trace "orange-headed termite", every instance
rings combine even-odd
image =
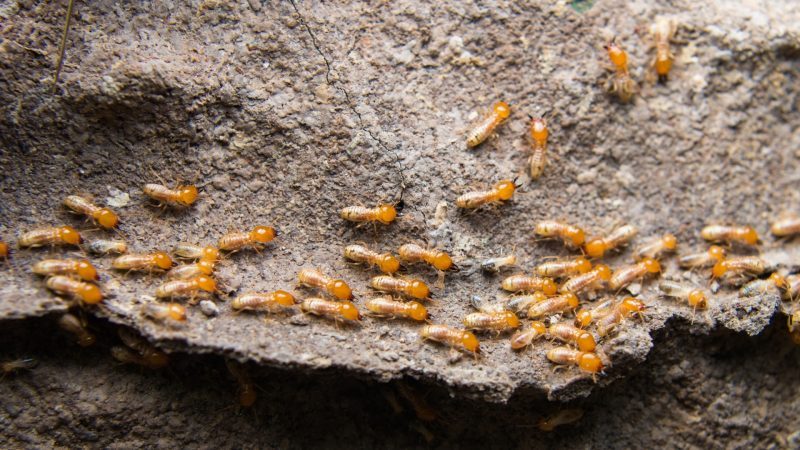
[[[200,275],[212,275],[214,271],[215,265],[214,261],[201,260],[195,263],[181,265],[174,268],[168,272],[168,279],[188,279]]]
[[[505,306],[509,309],[517,313],[527,312],[530,307],[535,304],[543,301],[547,299],[547,295],[542,292],[534,292],[533,294],[516,296],[509,299],[507,304]]]
[[[548,432],[553,431],[556,427],[573,423],[578,421],[583,417],[584,411],[579,408],[570,408],[561,410],[549,416],[538,421],[537,426],[540,430]]]
[[[38,275],[46,276],[59,275],[66,275],[75,276],[86,281],[93,281],[99,278],[96,268],[87,260],[67,259],[46,259],[35,263],[32,267],[32,272]]]
[[[721,247],[712,244],[705,252],[681,256],[679,259],[679,266],[683,268],[702,268],[711,267],[718,262],[724,259],[726,255],[725,250]]]
[[[235,379],[238,385],[238,389],[239,403],[242,407],[247,408],[251,407],[255,402],[257,398],[257,392],[245,365],[230,359],[226,359],[225,362],[229,371]]]
[[[65,198],[63,202],[66,207],[75,212],[92,218],[102,227],[107,229],[117,227],[119,220],[118,215],[108,208],[97,206],[87,199],[83,197],[75,195],[70,195]]]
[[[487,259],[481,262],[481,269],[486,272],[491,273],[497,273],[504,269],[515,266],[517,261],[517,258],[515,254],[509,254],[509,255],[500,257],[492,258]]]
[[[636,314],[641,315],[647,306],[641,301],[632,297],[627,297],[611,309],[609,313],[597,318],[597,332],[602,337],[606,336],[619,326],[623,320]]]
[[[357,321],[361,320],[361,315],[356,306],[351,301],[332,301],[319,298],[306,298],[301,304],[301,310],[307,313],[324,317],[338,321]]]
[[[32,370],[38,365],[38,361],[32,358],[26,358],[0,362],[0,372],[4,376],[8,375],[13,374],[22,370]]]
[[[665,296],[687,301],[688,304],[695,309],[706,309],[708,305],[708,299],[706,293],[702,290],[672,281],[668,280],[664,280],[659,285],[659,289]]]
[[[157,184],[146,184],[143,188],[144,194],[160,203],[178,206],[190,206],[197,200],[198,192],[196,186],[192,185],[182,185],[173,189]]]
[[[459,349],[475,354],[480,353],[479,341],[475,335],[471,332],[466,330],[458,329],[446,325],[438,324],[431,324],[423,327],[420,331],[420,336],[425,340],[431,340]]]
[[[186,280],[175,280],[164,283],[157,288],[155,294],[156,298],[194,298],[203,291],[213,294],[216,290],[216,282],[211,278],[205,275],[201,275],[194,278]]]
[[[750,226],[708,225],[701,230],[701,237],[707,241],[716,242],[729,242],[734,241],[749,245],[757,245],[759,241],[759,237],[757,231]]]
[[[479,145],[491,136],[499,124],[506,120],[510,116],[511,112],[509,105],[501,101],[494,104],[491,112],[474,125],[467,135],[467,147],[473,148]]]
[[[276,237],[277,232],[274,228],[267,226],[255,226],[250,232],[231,232],[224,235],[219,239],[218,248],[225,251],[238,251],[250,247],[259,250],[267,243],[271,242]]]
[[[182,305],[175,303],[159,303],[151,302],[143,305],[141,311],[144,316],[158,321],[175,323],[180,322],[185,322],[187,319],[186,308]]]
[[[629,285],[637,279],[642,278],[648,274],[656,274],[661,272],[661,264],[655,259],[646,257],[639,262],[626,266],[620,268],[615,271],[609,280],[608,285],[611,290],[616,291]]]
[[[87,243],[85,247],[88,252],[97,255],[120,254],[126,253],[128,249],[127,244],[123,241],[99,239]]]
[[[578,307],[579,301],[575,294],[571,293],[567,293],[555,297],[549,298],[538,303],[533,304],[528,310],[527,316],[532,319],[540,318],[542,317],[573,310]]]
[[[353,298],[352,290],[345,281],[327,276],[317,269],[303,268],[298,274],[298,282],[302,285],[319,289],[340,300],[349,300]]]
[[[554,363],[561,365],[576,365],[582,370],[589,373],[595,374],[602,371],[603,366],[601,358],[594,353],[577,350],[567,347],[557,347],[547,351],[547,359]]]
[[[148,254],[128,254],[117,257],[112,263],[112,267],[119,270],[140,271],[167,270],[172,267],[173,261],[167,253],[162,251],[158,251]]]
[[[80,233],[70,226],[63,226],[59,227],[50,227],[33,230],[25,233],[19,238],[18,243],[19,247],[39,247],[49,245],[77,245],[81,243],[82,239]]]
[[[428,317],[427,309],[421,304],[415,301],[406,302],[395,300],[390,297],[377,297],[367,301],[365,305],[372,315],[380,317],[395,317],[408,318],[417,321],[426,321]]]
[[[83,347],[87,347],[93,345],[96,340],[95,336],[88,330],[84,322],[76,316],[67,312],[59,318],[58,323],[59,327],[75,336],[77,344]]]
[[[580,328],[575,327],[574,325],[562,322],[551,325],[547,330],[547,335],[566,343],[574,345],[580,350],[586,352],[591,352],[595,350],[596,346],[596,342],[594,336],[590,333]]]
[[[556,278],[582,274],[589,272],[592,268],[592,265],[590,261],[583,257],[575,257],[577,258],[559,260],[547,261],[540,264],[535,268],[535,272],[539,275],[545,277],[551,277]]]
[[[640,260],[646,258],[657,259],[665,253],[674,252],[677,246],[677,240],[675,236],[669,233],[653,239],[635,251],[636,259]]]
[[[344,248],[344,257],[355,262],[365,263],[371,266],[376,266],[381,272],[389,274],[397,272],[400,268],[400,264],[397,258],[390,253],[379,253],[368,248],[362,245],[350,245]]]
[[[785,214],[772,224],[771,229],[772,234],[778,237],[782,237],[800,234],[800,216],[792,214]]]
[[[608,281],[611,279],[612,275],[611,269],[607,266],[603,264],[599,264],[588,272],[576,276],[569,279],[560,286],[559,291],[563,293],[568,292],[577,294],[587,290],[597,289],[600,283]]]
[[[445,271],[454,267],[451,257],[443,251],[427,249],[415,244],[405,244],[399,247],[398,252],[400,258],[403,262],[410,263],[424,262],[432,266],[438,270]]]
[[[281,290],[276,291],[264,293],[258,292],[253,292],[241,294],[232,301],[231,308],[235,310],[258,310],[275,311],[295,305],[295,298],[291,293]]]
[[[636,84],[630,75],[628,68],[628,58],[627,54],[615,40],[613,40],[604,46],[614,67],[615,73],[610,81],[609,89],[612,94],[616,94],[622,102],[627,102],[631,99],[638,89]]]
[[[81,281],[62,275],[56,275],[47,279],[46,284],[47,288],[59,294],[67,295],[86,304],[97,304],[103,300],[103,296],[102,292],[98,286],[94,284]]]
[[[428,287],[423,281],[415,279],[409,279],[397,278],[389,276],[376,276],[371,279],[370,286],[376,290],[391,293],[399,293],[417,299],[427,299],[430,295],[430,291]]]
[[[747,297],[764,294],[772,290],[777,290],[782,293],[786,291],[788,286],[787,278],[776,272],[771,274],[769,278],[765,279],[760,279],[754,280],[748,283],[740,289],[740,295]]]
[[[515,183],[511,180],[501,180],[494,185],[489,191],[476,191],[467,193],[460,196],[456,199],[456,204],[458,208],[472,209],[477,208],[490,203],[501,203],[511,199],[516,189]]]
[[[625,225],[615,229],[611,233],[604,237],[594,238],[588,241],[584,247],[587,255],[596,258],[602,257],[607,252],[616,249],[626,244],[635,237],[638,232],[637,228],[631,225]]]
[[[552,279],[548,278],[531,275],[517,274],[505,278],[501,283],[502,290],[503,289],[510,292],[527,292],[540,291],[547,295],[554,295],[557,291],[558,287]]]
[[[761,275],[766,269],[766,263],[760,257],[754,256],[738,256],[734,257],[729,257],[718,262],[714,266],[712,270],[712,278],[719,278],[725,275],[730,276],[734,276],[744,274]]]
[[[518,331],[513,334],[510,340],[511,349],[518,350],[522,349],[530,345],[535,340],[545,335],[546,333],[546,326],[541,321],[533,321],[530,327],[523,330]]]
[[[397,209],[392,204],[381,204],[373,208],[358,206],[352,206],[343,208],[340,212],[340,218],[347,221],[362,223],[379,223],[387,225],[392,223],[397,217]]]
[[[217,262],[219,259],[219,249],[213,246],[203,246],[186,243],[178,243],[173,252],[178,258],[196,260]]]
[[[677,24],[675,20],[661,17],[657,19],[650,27],[650,32],[653,39],[656,52],[654,59],[651,65],[655,71],[660,80],[666,80],[667,77],[673,65],[674,57],[670,50],[670,41],[674,36],[677,29]]]
[[[529,159],[530,175],[532,179],[538,178],[543,172],[546,164],[547,148],[547,141],[549,133],[546,122],[543,118],[531,118],[530,133],[533,143],[531,155]]]
[[[534,231],[536,235],[548,238],[557,238],[561,240],[569,246],[578,247],[584,243],[585,239],[585,231],[579,227],[561,222],[550,220],[546,220],[536,224]]]
[[[516,329],[520,326],[520,321],[516,314],[510,311],[486,313],[488,312],[477,312],[468,314],[462,321],[466,329],[481,330],[488,330],[500,332]]]

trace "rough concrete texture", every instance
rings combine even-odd
[[[407,242],[427,243],[451,251],[464,270],[448,276],[430,309],[435,321],[458,326],[473,295],[491,299],[499,295],[499,277],[487,277],[474,270],[476,260],[516,250],[526,271],[545,258],[568,253],[557,243],[533,241],[532,224],[544,218],[566,219],[599,234],[624,221],[638,225],[642,238],[670,231],[679,237],[681,253],[699,250],[698,228],[709,222],[753,224],[764,238],[763,252],[769,262],[787,264],[787,251],[797,252],[797,243],[768,238],[768,222],[786,209],[796,208],[800,136],[797,109],[800,7],[789,1],[713,4],[601,1],[579,14],[566,2],[465,4],[441,2],[429,6],[415,1],[368,4],[279,3],[207,1],[189,5],[166,2],[126,5],[104,2],[77,5],[67,45],[67,59],[56,96],[49,95],[65,5],[5,1],[0,9],[4,21],[0,54],[2,181],[0,235],[7,240],[33,226],[69,223],[87,230],[92,227],[59,207],[65,193],[90,193],[100,201],[117,203],[123,222],[119,231],[134,250],[169,249],[177,242],[213,242],[228,230],[269,223],[284,232],[264,253],[237,252],[217,272],[226,292],[217,302],[221,314],[210,319],[194,306],[186,326],[172,329],[142,318],[137,305],[159,285],[159,277],[112,273],[109,258],[92,259],[103,268],[102,282],[111,298],[91,314],[134,327],[169,351],[218,354],[268,365],[316,371],[329,367],[384,381],[407,376],[445,386],[456,394],[497,402],[528,395],[567,400],[588,396],[594,388],[648,369],[647,380],[671,369],[654,357],[677,358],[654,345],[652,335],[672,336],[740,332],[757,336],[771,320],[779,304],[776,292],[745,300],[726,287],[712,297],[709,311],[695,314],[684,305],[659,298],[651,281],[639,296],[649,305],[645,322],[629,322],[620,334],[602,344],[613,364],[597,383],[573,370],[554,373],[543,355],[553,344],[541,342],[521,355],[510,352],[506,338],[484,337],[482,357],[453,359],[445,348],[419,342],[415,324],[367,319],[361,327],[340,327],[313,317],[230,313],[228,296],[251,290],[292,289],[298,268],[317,267],[344,278],[356,288],[359,307],[369,296],[369,271],[342,261],[343,245],[358,241],[389,250]],[[10,269],[0,273],[0,316],[9,319],[56,313],[65,309],[27,269],[32,262],[54,251],[15,251]],[[647,27],[658,15],[672,16],[681,24],[675,44],[676,68],[665,85],[644,81],[649,59]],[[630,53],[633,75],[642,85],[641,94],[628,106],[611,99],[602,88],[609,74],[602,44],[614,36]],[[510,204],[465,215],[452,207],[458,194],[518,175],[523,186]],[[183,179],[204,187],[198,204],[186,210],[156,209],[140,194],[143,183],[160,180],[169,185]],[[543,177],[530,184],[524,175],[528,148],[526,114],[548,115],[551,163]],[[401,200],[406,204],[403,218],[389,227],[354,227],[336,217],[341,206]],[[514,113],[493,139],[472,151],[463,148],[463,130],[498,98],[511,103]],[[727,365],[699,357],[715,339],[699,338],[692,361],[721,376],[703,383],[725,383]],[[704,285],[706,274],[680,272],[670,265],[664,276]],[[798,424],[783,422],[748,435],[759,442]],[[408,271],[433,283],[437,274],[416,265]],[[737,410],[749,403],[734,395],[723,406]],[[630,260],[628,253],[607,260],[613,267]],[[696,445],[721,436],[703,437],[689,429]],[[786,349],[784,358],[796,367],[797,352]],[[606,400],[617,384],[595,395]],[[693,347],[693,338],[679,337],[685,347]],[[694,424],[688,414],[676,427]],[[796,401],[786,400],[785,409],[797,409]],[[735,374],[750,381],[756,372]]]

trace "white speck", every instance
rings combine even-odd
[[[130,201],[130,198],[129,194],[113,187],[107,187],[109,192],[110,196],[106,198],[106,203],[110,206],[119,208],[127,206]]]
[[[212,301],[208,300],[204,300],[200,302],[200,308],[203,314],[209,317],[215,316],[219,314],[219,309],[216,304]]]

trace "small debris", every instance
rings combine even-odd
[[[203,314],[209,317],[213,317],[219,315],[219,309],[217,305],[212,301],[208,300],[204,300],[200,302],[200,308]]]

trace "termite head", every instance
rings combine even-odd
[[[584,328],[590,325],[593,318],[591,311],[585,310],[581,310],[576,314],[575,321],[580,328]]]
[[[759,239],[757,231],[752,227],[746,226],[742,235],[742,240],[749,245],[755,245],[758,243]]]
[[[716,245],[713,245],[708,248],[707,253],[711,258],[717,261],[720,261],[724,259],[726,255],[726,251],[721,247]]]
[[[497,193],[500,200],[507,200],[511,199],[516,189],[515,183],[511,180],[501,180],[493,186]]]
[[[353,303],[348,301],[345,301],[340,304],[339,309],[340,314],[344,319],[352,321],[357,321],[361,320],[361,316],[359,311]]]
[[[98,273],[94,267],[88,260],[82,260],[77,263],[76,272],[79,277],[84,280],[90,281],[98,279]]]
[[[542,335],[546,333],[546,327],[544,323],[540,321],[533,321],[531,324],[531,328],[535,331],[540,335]]]
[[[63,226],[58,229],[58,235],[61,240],[66,243],[72,245],[78,245],[81,241],[81,237],[78,231],[72,227],[68,226]]]
[[[603,256],[607,248],[607,246],[603,239],[599,238],[595,238],[586,243],[585,248],[586,253],[591,257],[595,258]]]
[[[214,270],[215,264],[213,261],[202,260],[197,263],[196,263],[199,270],[202,274],[206,275],[210,275],[212,274]]]
[[[430,294],[430,291],[427,285],[423,282],[419,280],[412,280],[409,285],[408,294],[412,297],[420,299],[428,298]]]
[[[502,315],[507,327],[512,328],[517,328],[521,325],[519,319],[516,314],[510,311],[504,311]]]
[[[669,250],[675,250],[675,249],[677,245],[677,238],[672,234],[668,233],[663,236],[662,241],[664,249]]]
[[[568,294],[564,294],[564,296],[568,303],[571,308],[577,308],[579,304],[579,301],[576,295],[572,293],[566,293]]]
[[[159,251],[152,254],[153,261],[158,268],[165,270],[169,270],[172,266],[173,262],[169,255],[163,251]]]
[[[112,228],[116,227],[119,221],[118,216],[114,212],[107,208],[100,208],[94,216],[94,217],[100,225],[105,228]]]
[[[497,115],[500,120],[504,120],[508,118],[511,113],[510,106],[505,102],[500,101],[494,104],[493,108],[493,112]]]
[[[439,270],[446,270],[450,269],[453,265],[452,259],[447,253],[443,252],[437,252],[432,261],[434,267]]]
[[[213,279],[205,275],[201,275],[194,278],[194,282],[198,288],[204,291],[212,293],[216,291],[216,283]]]
[[[585,352],[581,354],[579,358],[578,363],[579,367],[583,370],[590,373],[597,373],[602,370],[603,366],[601,359],[594,353]]]
[[[378,265],[380,270],[385,273],[394,273],[399,270],[400,264],[398,259],[392,255],[387,253],[381,256],[378,261]]]
[[[326,287],[330,294],[340,300],[349,300],[353,298],[353,295],[351,289],[346,282],[340,279],[332,279]]]
[[[646,309],[646,305],[641,301],[633,297],[626,297],[620,304],[620,308],[622,312],[625,317],[629,317],[634,314],[638,314],[642,313]]]
[[[189,206],[196,201],[198,195],[198,191],[195,185],[191,185],[178,186],[178,197],[177,202],[185,206]]]
[[[625,51],[616,43],[616,38],[613,38],[609,43],[604,46],[613,65],[619,68],[623,68],[627,66],[627,55]]]
[[[577,271],[581,274],[589,272],[592,268],[592,265],[590,261],[583,257],[578,257],[575,261],[575,266]]]
[[[545,278],[542,282],[542,293],[548,296],[556,294],[558,287],[556,283],[550,278]]]
[[[272,227],[266,226],[255,226],[249,234],[250,239],[254,242],[263,244],[269,242],[273,240],[277,234],[276,230]]]
[[[776,272],[770,275],[769,280],[773,282],[777,288],[784,289],[786,288],[787,284],[786,278]]]
[[[396,208],[392,205],[388,204],[382,204],[378,206],[377,220],[384,224],[389,224],[393,222],[397,216],[397,212]]]
[[[712,271],[712,278],[719,278],[721,277],[727,272],[728,268],[725,260],[720,260],[713,266]]]
[[[658,273],[661,271],[661,267],[660,263],[656,260],[652,258],[645,258],[641,261],[648,273]]]
[[[462,344],[465,349],[473,353],[480,353],[479,342],[476,336],[471,332],[467,331],[463,331],[460,339]]]
[[[596,342],[592,334],[587,332],[582,332],[578,337],[576,343],[579,349],[584,352],[589,352],[593,351],[596,347]]]
[[[219,251],[216,247],[210,246],[206,246],[201,251],[201,261],[207,261],[214,262],[219,259]]]
[[[274,300],[277,304],[288,307],[295,304],[295,299],[293,295],[288,292],[282,290],[278,290],[273,293]]]
[[[598,264],[594,269],[598,276],[601,280],[606,281],[610,280],[612,273],[611,269],[606,265],[602,264]]]
[[[182,321],[180,322],[186,321],[187,316],[186,315],[186,308],[182,305],[175,303],[171,303],[167,305],[167,314],[170,319],[177,321]]]
[[[701,290],[697,289],[690,292],[687,299],[689,305],[695,308],[705,309],[707,306],[707,299],[706,294]]]
[[[410,317],[415,320],[420,321],[426,320],[428,318],[428,314],[426,308],[421,304],[414,301],[408,302],[409,313]]]
[[[77,293],[83,302],[87,304],[96,304],[102,301],[103,297],[102,291],[100,289],[97,285],[89,283],[83,283],[81,287]]]
[[[536,142],[540,144],[545,144],[549,134],[546,123],[545,119],[541,118],[531,118],[531,127],[530,132],[532,139]]]

